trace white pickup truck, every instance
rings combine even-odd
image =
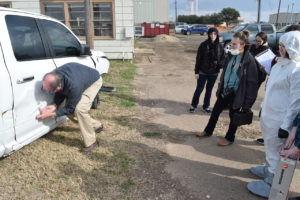
[[[109,62],[102,51],[91,51],[88,45],[82,44],[72,31],[67,28],[64,24],[48,16],[4,8],[0,8],[0,25],[1,29],[0,34],[0,92],[1,96],[0,101],[0,157],[8,155],[37,139],[50,131],[66,120],[66,117],[61,117],[54,119],[50,118],[42,121],[37,120],[36,116],[39,112],[39,108],[45,106],[53,101],[53,97],[43,93],[41,89],[43,75],[66,63],[75,62],[97,69],[102,74],[107,72],[109,68]]]

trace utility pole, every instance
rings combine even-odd
[[[261,5],[261,0],[258,0],[258,10],[257,23],[260,23],[260,19]]]
[[[277,12],[276,23],[276,27],[278,30],[278,19],[280,10],[281,0],[279,0],[278,13]]]
[[[178,20],[177,13],[177,0],[175,0],[175,24]]]
[[[288,23],[288,18],[289,8],[289,4],[288,7],[286,17],[286,18],[285,22],[287,26]]]
[[[91,0],[86,0],[84,1],[85,7],[85,28],[86,40],[86,44],[90,46],[90,49],[94,49],[94,46],[92,34],[92,26],[93,28],[92,21],[92,5]]]
[[[292,3],[291,16],[291,21],[290,21],[292,25],[293,23],[293,12],[294,2]]]

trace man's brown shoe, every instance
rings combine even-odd
[[[223,140],[218,143],[218,146],[228,146],[232,144],[232,143],[227,141],[223,139]]]
[[[96,133],[101,133],[99,132],[103,131],[104,128],[102,124],[101,126],[96,129],[95,130]]]
[[[210,135],[206,135],[205,132],[201,131],[195,135],[198,137],[208,137]]]
[[[91,145],[87,147],[84,147],[82,150],[83,153],[87,153],[90,152],[99,146],[98,142],[97,141]]]

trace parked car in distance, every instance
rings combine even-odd
[[[210,26],[199,24],[194,24],[187,28],[182,30],[182,33],[185,35],[198,34],[203,35],[207,35],[207,34],[209,27]]]
[[[183,25],[187,25],[187,23],[185,22],[176,22],[176,26]]]
[[[53,103],[54,96],[45,94],[41,89],[43,76],[47,73],[66,63],[72,62],[79,63],[98,70],[100,74],[107,73],[109,66],[109,62],[102,51],[91,51],[88,45],[82,44],[73,32],[61,22],[50,17],[38,14],[0,7],[0,23],[1,27],[0,38],[0,78],[1,82],[0,87],[0,92],[3,96],[0,99],[0,109],[1,113],[0,118],[0,157],[9,155],[42,136],[62,123],[68,118],[64,117],[51,118],[41,121],[35,118],[40,113],[39,108],[47,105]]]
[[[188,28],[188,25],[180,25],[176,26],[176,34],[182,33],[182,29],[183,30]]]
[[[170,23],[169,24],[169,35],[174,36],[175,36],[177,32],[176,31],[176,24],[172,22]]]
[[[238,25],[228,32],[222,33],[219,34],[219,38],[221,43],[224,47],[225,51],[229,49],[230,48],[230,44],[233,34],[240,31],[247,30],[250,32],[250,36],[249,38],[251,43],[253,44],[255,39],[256,34],[260,32],[264,32],[267,34],[268,38],[268,43],[270,47],[270,48],[274,49],[278,48],[278,43],[276,35],[276,30],[274,25],[269,23],[256,23],[252,24],[242,24]]]

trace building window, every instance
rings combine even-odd
[[[42,13],[57,19],[66,24],[77,36],[81,37],[85,37],[85,12],[84,1],[80,0],[75,2],[71,1],[56,1],[52,4],[50,0],[42,0]],[[114,7],[113,0],[93,0],[93,6],[92,25],[94,30],[93,35],[94,39],[109,39],[115,37],[114,18],[114,11],[113,13]]]
[[[77,36],[85,36],[85,9],[84,4],[68,4],[69,19],[69,23],[72,30]]]
[[[97,36],[112,36],[113,34],[113,24],[112,7],[112,3],[94,3],[93,5],[93,9],[94,27],[94,31],[95,31],[94,35]]]
[[[44,14],[52,17],[62,22],[63,23],[65,23],[64,5],[65,4],[45,4],[44,9],[45,9],[45,13]]]
[[[11,2],[0,2],[0,7],[11,8]]]

